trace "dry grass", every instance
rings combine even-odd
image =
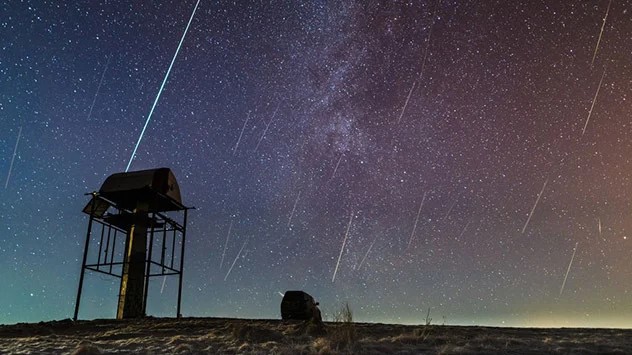
[[[328,338],[333,349],[340,351],[340,350],[352,352],[357,349],[358,341],[358,336],[356,330],[355,324],[353,321],[353,311],[347,302],[339,308],[341,309],[333,313],[333,322],[335,323],[330,326],[332,328],[328,331],[329,335]]]
[[[249,324],[245,324],[235,324],[232,328],[232,336],[237,339],[246,342],[260,343],[264,342],[275,341],[281,341],[283,338],[283,334],[275,330],[261,327]]]
[[[77,348],[70,354],[73,355],[94,355],[101,354],[101,353],[98,348],[89,344],[81,344],[77,346]]]
[[[426,314],[426,322],[418,326],[408,326],[393,324],[370,324],[353,322],[353,313],[349,305],[343,305],[335,315],[336,322],[329,322],[321,328],[327,333],[318,333],[319,325],[298,321],[260,320],[205,318],[160,318],[116,321],[111,320],[47,322],[6,326],[0,326],[0,353],[8,353],[99,354],[160,354],[164,353],[259,354],[410,354],[431,353],[452,354],[497,353],[520,354],[559,354],[576,353],[599,354],[632,354],[632,330],[604,329],[540,329],[442,326],[432,325],[430,316]]]

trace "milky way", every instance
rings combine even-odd
[[[373,1],[229,3],[201,0],[130,170],[169,166],[176,174],[185,204],[197,207],[189,216],[182,313],[186,316],[279,318],[279,292],[300,288],[320,301],[325,316],[347,301],[360,321],[422,323],[428,309],[451,324],[527,325],[632,327],[631,251],[632,201],[631,77],[632,27],[629,4],[622,1],[461,1],[377,2]],[[81,210],[88,200],[83,194],[97,189],[109,174],[124,171],[196,2],[182,1],[112,3],[98,0],[84,3],[0,1],[0,116],[0,174],[12,179],[0,193],[1,323],[68,318],[73,310],[87,221]],[[87,274],[80,318],[114,317],[118,288],[116,280]],[[149,314],[174,316],[177,281],[159,279],[150,284]],[[12,158],[18,135],[20,147]]]

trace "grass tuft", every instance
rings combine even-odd
[[[344,350],[352,352],[357,346],[358,341],[356,329],[353,320],[353,311],[347,302],[337,311],[332,314],[334,324],[334,329],[328,332],[330,341],[333,348],[337,350]]]

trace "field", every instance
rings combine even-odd
[[[395,353],[400,354],[491,354],[495,353],[516,354],[568,353],[587,354],[632,354],[632,330],[610,329],[574,329],[508,328],[428,325],[412,326],[406,325],[340,322],[327,322],[322,326],[296,321],[231,319],[215,318],[149,318],[134,320],[98,320],[74,322],[70,320],[0,326],[0,354],[19,354],[41,353],[56,354],[153,354],[158,353],[263,354],[344,354],[348,353],[369,354]]]

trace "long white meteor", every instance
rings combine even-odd
[[[536,208],[541,197],[545,189],[548,182],[548,179],[547,179],[544,184],[539,194],[538,195],[536,200],[529,215],[527,220],[524,225],[522,230],[522,234],[524,234],[525,231]]]
[[[559,295],[561,298],[562,293],[563,293],[568,276],[571,269],[572,264],[577,250],[578,244],[578,242],[576,242],[574,250],[565,275],[563,282],[560,289]]]
[[[604,17],[598,38],[593,55],[591,63],[591,68],[594,64],[599,47],[603,34],[606,23],[608,16],[612,0],[610,0],[608,4],[606,12]]]
[[[235,146],[233,150],[233,156],[235,155],[240,142],[244,132],[246,125],[250,118],[250,112],[248,112],[247,117],[242,127],[241,132]]]
[[[247,241],[245,242],[244,242],[242,246],[234,260],[226,275],[224,279],[224,281],[226,281],[236,263],[239,258],[240,257],[243,250],[246,245]]]
[[[585,133],[586,129],[589,122],[596,102],[599,94],[600,89],[602,85],[604,77],[606,72],[605,67],[599,83],[599,84],[593,99],[592,102],[585,124],[582,131],[582,137]]]
[[[125,172],[129,171],[129,169],[142,139],[153,114],[155,108],[161,95],[174,63],[177,57],[183,42],[189,29],[191,23],[194,17],[199,4],[201,0],[198,0],[179,43],[159,90],[154,101],[145,123],[131,156],[126,168]]]
[[[352,223],[354,215],[352,211],[350,218],[346,231],[345,235],[338,259],[336,265],[332,278],[332,283],[335,282],[336,275],[338,270],[341,259],[347,240]]]

